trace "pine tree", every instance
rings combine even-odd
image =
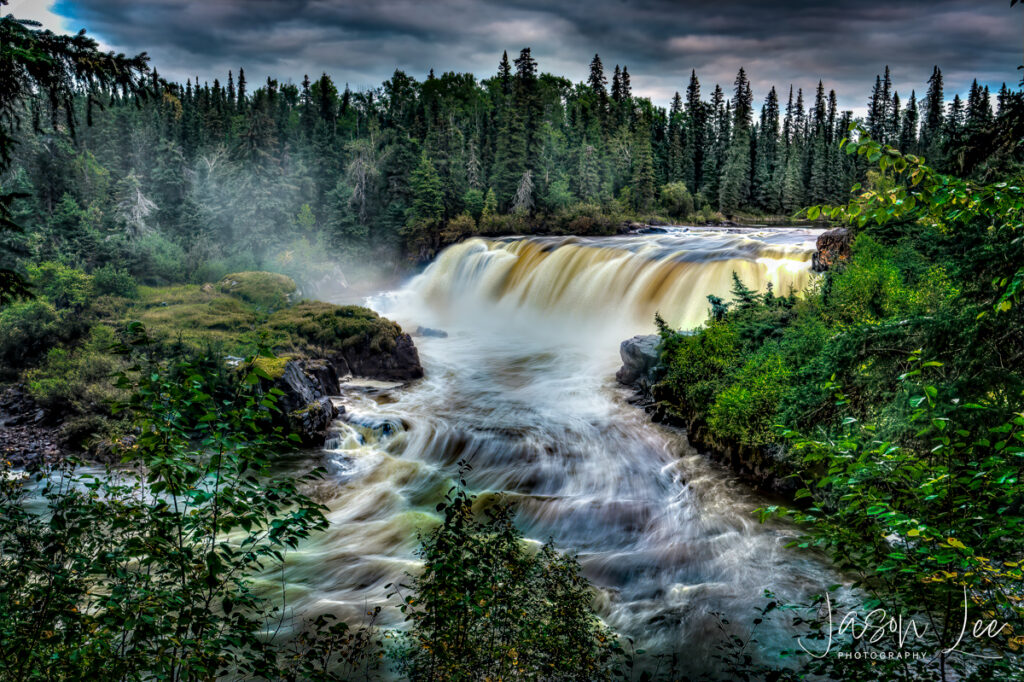
[[[640,211],[649,211],[653,203],[655,194],[655,186],[653,156],[650,137],[647,131],[641,125],[637,135],[632,183],[633,196],[635,208]]]
[[[621,71],[620,66],[616,63],[613,74],[611,93],[611,98],[616,104],[620,104],[623,100],[622,88]]]
[[[247,97],[245,73],[243,68],[240,67],[237,88],[237,107],[240,111],[244,111],[247,103]]]
[[[444,208],[442,181],[429,157],[423,152],[418,166],[412,173],[410,181],[412,196],[412,204],[408,212],[406,223],[403,233],[407,236],[412,250],[420,260],[425,260],[431,256],[439,244],[441,224]]]
[[[899,149],[905,153],[917,153],[918,117],[918,105],[916,99],[916,94],[913,90],[911,96],[908,102],[907,106],[904,110],[901,124],[899,140]]]
[[[706,142],[706,109],[704,104],[701,100],[699,80],[693,70],[686,90],[685,115],[685,140],[686,158],[684,162],[684,170],[683,181],[691,188],[699,188],[702,184],[703,160]]]
[[[672,99],[668,116],[667,156],[666,163],[666,176],[667,182],[685,181],[685,173],[684,169],[686,153],[685,142],[685,125],[682,104],[682,98],[677,90]]]
[[[590,71],[588,79],[588,84],[592,90],[598,97],[598,101],[603,103],[607,97],[607,79],[605,76],[602,63],[598,54],[595,54],[590,64]]]
[[[777,193],[773,191],[773,178],[778,157],[779,143],[779,127],[780,113],[776,90],[772,86],[762,108],[758,130],[756,160],[752,185],[752,201],[757,208],[772,213],[778,211]]]
[[[943,90],[943,78],[940,70],[936,65],[929,80],[929,86],[925,101],[924,110],[925,110],[920,137],[920,149],[936,167],[943,167],[943,137],[945,125],[945,108]]]

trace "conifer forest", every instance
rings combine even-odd
[[[97,680],[730,681],[1018,680],[1024,676],[1024,86],[1020,39],[1024,2],[692,2],[492,3],[487,0],[355,3],[0,0],[0,682]]]

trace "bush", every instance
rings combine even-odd
[[[133,277],[125,270],[116,268],[112,265],[107,265],[92,271],[94,293],[98,295],[110,295],[133,299],[138,296],[138,287]]]
[[[826,303],[826,309],[833,320],[846,324],[871,323],[908,309],[910,293],[904,286],[900,272],[893,259],[891,250],[865,233],[855,239],[850,262],[842,272],[834,276],[830,293]]]
[[[425,539],[421,552],[424,562],[423,572],[412,580],[413,594],[399,594],[405,603],[401,608],[412,625],[403,667],[411,679],[419,681],[526,679],[595,681],[613,679],[621,650],[613,634],[603,626],[592,608],[593,597],[574,557],[561,555],[548,543],[537,554],[524,547],[522,534],[514,527],[510,508],[500,504],[490,509],[486,521],[475,518],[474,498],[465,493],[464,486],[454,489],[437,509],[444,513],[444,522]]]
[[[0,310],[0,357],[3,361],[3,367],[7,370],[29,366],[55,343],[61,339],[62,326],[57,312],[51,304],[41,298],[12,304]]]
[[[0,468],[0,675],[0,679],[288,679],[294,658],[265,629],[281,615],[273,594],[257,594],[252,583],[261,573],[282,567],[285,552],[327,525],[320,506],[302,492],[323,475],[320,468],[297,479],[269,471],[271,454],[287,448],[287,443],[266,428],[277,398],[260,392],[258,376],[250,372],[240,384],[224,385],[223,370],[208,362],[182,362],[148,367],[140,374],[129,406],[138,434],[133,446],[117,453],[132,460],[145,475],[122,469],[117,475],[85,476],[69,467],[40,471],[39,485],[27,486]],[[311,662],[330,661],[343,641],[314,631],[301,655]],[[334,679],[326,671],[315,679]]]
[[[270,272],[253,271],[228,274],[220,281],[218,288],[223,292],[239,298],[269,312],[288,306],[291,297],[297,290],[297,286],[293,280],[285,275]]]
[[[442,243],[454,243],[471,236],[476,233],[476,222],[469,213],[462,213],[449,221],[441,233]]]
[[[124,394],[115,388],[113,376],[124,364],[121,356],[111,354],[111,346],[117,341],[113,329],[104,325],[96,325],[91,330],[89,339],[77,349],[51,348],[40,366],[25,373],[29,391],[33,398],[44,407],[66,409],[82,414],[93,412],[109,413],[111,403],[115,400],[125,398]]]
[[[158,285],[185,281],[187,256],[184,250],[177,244],[157,233],[148,233],[131,242],[128,255],[130,272],[140,284]]]
[[[751,446],[763,445],[777,440],[776,417],[783,396],[788,384],[789,372],[775,348],[767,346],[757,354],[749,358],[727,387],[717,394],[708,414],[708,425],[712,433],[719,438]]]
[[[694,213],[694,200],[685,184],[681,182],[675,182],[664,185],[661,190],[661,198],[662,204],[669,215],[675,218],[684,218],[689,216]]]
[[[662,333],[665,338],[662,351],[666,372],[657,389],[659,393],[696,415],[704,414],[712,404],[716,396],[728,383],[728,376],[741,356],[740,338],[737,332],[728,322],[711,320],[694,336],[682,335],[663,329]]]
[[[79,312],[89,307],[94,291],[93,278],[84,272],[53,261],[48,261],[27,267],[28,274],[36,293],[50,301],[58,309],[69,309],[75,312]]]

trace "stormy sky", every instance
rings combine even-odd
[[[965,91],[974,77],[996,90],[1001,82],[1017,85],[1024,42],[1024,6],[1010,7],[1009,0],[848,0],[779,2],[768,0],[593,0],[566,2],[543,0],[62,0],[11,0],[10,11],[17,16],[32,16],[52,28],[68,31],[85,28],[110,48],[127,52],[147,51],[163,76],[183,81],[187,76],[209,81],[243,65],[253,86],[268,76],[293,82],[325,72],[356,89],[376,86],[398,68],[420,79],[429,71],[468,71],[484,78],[494,73],[503,49],[513,56],[529,45],[542,70],[582,81],[594,52],[599,52],[609,74],[616,63],[628,65],[635,92],[665,106],[675,90],[684,91],[690,69],[696,69],[706,95],[715,81],[730,91],[738,67],[745,66],[759,103],[773,83],[783,92],[790,83],[811,91],[819,79],[838,92],[841,106],[861,112],[876,75],[888,64],[903,102],[914,88],[920,97],[935,63],[944,71],[947,95]]]

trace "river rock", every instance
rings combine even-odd
[[[339,378],[333,364],[325,360],[308,359],[287,361],[282,374],[273,381],[272,387],[282,391],[283,395],[279,396],[277,405],[281,412],[280,420],[284,422],[289,431],[298,435],[305,447],[321,447],[326,440],[331,422],[338,416],[338,410],[329,397],[339,393]]]
[[[826,231],[819,235],[816,242],[816,251],[812,257],[812,269],[817,272],[822,272],[837,264],[847,262],[851,253],[851,236],[848,228],[835,228]]]
[[[616,378],[621,384],[634,387],[644,392],[657,380],[655,375],[660,356],[659,348],[661,340],[659,336],[655,335],[639,335],[623,341],[620,346],[620,355],[624,365],[616,372]]]
[[[391,350],[380,349],[376,350],[365,344],[356,344],[338,351],[331,355],[330,359],[339,376],[349,375],[385,381],[409,381],[423,377],[423,369],[420,363],[417,350],[410,335],[405,332],[396,336]]]

